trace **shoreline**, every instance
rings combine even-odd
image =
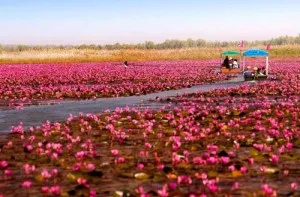
[[[184,48],[182,49],[162,49],[156,50],[148,49],[131,50],[133,49],[111,50],[105,50],[101,49],[97,50],[85,49],[65,49],[57,50],[53,49],[47,50],[26,50],[18,52],[10,52],[4,51],[0,52],[0,65],[11,64],[25,64],[56,63],[76,63],[99,62],[120,62],[122,63],[126,60],[130,62],[153,61],[158,61],[199,60],[220,59],[220,50],[216,48]],[[270,59],[289,58],[300,58],[300,45],[290,45],[288,46],[274,46],[269,51],[270,55]],[[222,48],[221,51],[230,50],[240,50],[235,48]],[[264,48],[262,45],[255,48]]]

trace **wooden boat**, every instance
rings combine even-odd
[[[261,49],[247,49],[243,54],[243,64],[242,69],[245,81],[256,80],[258,81],[265,80],[268,78],[269,68],[269,60],[268,55],[270,54],[266,51]],[[263,75],[257,74],[253,74],[258,71],[254,70],[245,70],[245,61],[246,57],[256,57],[254,58],[262,57],[266,57],[265,70],[264,74]]]
[[[241,56],[241,53],[238,51],[232,50],[228,50],[223,52],[220,54],[220,59],[221,73],[228,74],[232,74],[241,73],[241,68],[237,68],[229,69],[225,67],[222,66],[222,59],[226,56],[232,57],[237,56]],[[239,58],[240,60],[242,59],[240,58]]]

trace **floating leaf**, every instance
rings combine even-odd
[[[130,191],[126,190],[122,191],[115,191],[113,195],[113,197],[133,197],[134,196]]]
[[[268,167],[266,167],[265,172],[268,173],[273,174],[279,172],[278,168]]]
[[[236,178],[237,177],[243,176],[243,175],[240,171],[236,170],[235,170],[233,171],[232,172],[232,176]]]
[[[140,173],[136,173],[134,176],[135,178],[140,180],[147,179],[149,178],[148,174],[142,172]]]
[[[207,173],[208,177],[213,178],[217,177],[218,176],[218,172],[214,171],[210,171]]]
[[[43,177],[39,174],[35,176],[35,180],[38,182],[43,182]]]
[[[77,179],[75,175],[71,173],[68,173],[66,177],[67,177],[68,180],[72,181],[76,181],[76,179]]]
[[[172,173],[168,174],[167,173],[167,178],[170,179],[177,179],[177,175]]]
[[[256,149],[252,148],[251,147],[250,152],[251,156],[258,156],[259,154],[259,153]]]

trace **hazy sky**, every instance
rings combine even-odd
[[[220,0],[96,0],[0,0],[0,43],[6,44],[103,44],[120,42],[125,43],[135,43],[150,40],[158,42],[168,39],[175,39],[200,38],[208,40],[254,40],[267,39],[283,35],[297,36],[300,32],[300,0],[232,0],[228,1]]]

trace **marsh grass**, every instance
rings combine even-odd
[[[19,52],[4,52],[0,53],[0,64],[21,63],[46,63],[69,62],[96,62],[119,61],[144,61],[167,60],[195,60],[216,58],[220,58],[220,50],[227,50],[229,49],[238,50],[233,48],[224,48],[220,49],[216,48],[188,48],[184,49],[171,49],[155,50],[157,49],[150,50],[134,49],[112,50],[80,49],[55,49],[27,50]],[[283,46],[272,46],[270,53],[270,58],[300,57],[300,45],[287,45]],[[266,48],[263,46],[259,46],[256,48]]]

